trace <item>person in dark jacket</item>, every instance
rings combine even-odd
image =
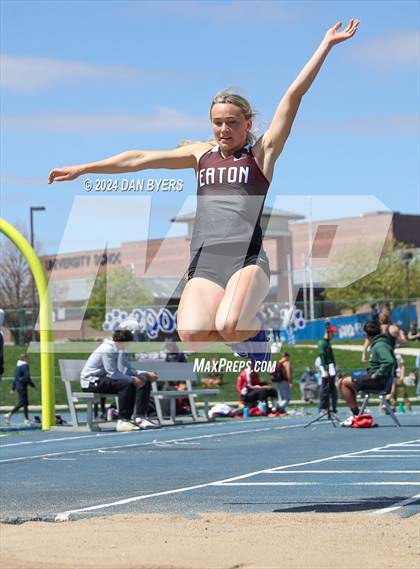
[[[381,332],[379,323],[370,321],[365,324],[364,329],[365,333],[370,345],[370,360],[365,374],[354,377],[349,376],[344,378],[340,381],[340,390],[343,398],[349,406],[353,416],[358,415],[359,411],[356,400],[356,392],[365,390],[385,388],[390,376],[393,372],[396,362],[393,350],[393,344],[389,335]],[[351,416],[347,420],[342,423],[342,426],[351,426]]]
[[[27,354],[23,352],[17,362],[14,381],[11,389],[11,393],[17,392],[18,396],[18,402],[14,408],[8,413],[3,416],[6,423],[9,423],[12,415],[21,408],[23,409],[25,420],[25,424],[30,424],[28,413],[28,386],[35,387],[30,375],[30,371]]]

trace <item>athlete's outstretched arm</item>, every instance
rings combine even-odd
[[[82,175],[90,173],[109,174],[131,172],[148,169],[176,169],[195,168],[199,157],[211,146],[207,143],[193,143],[173,150],[153,151],[133,150],[124,152],[96,162],[58,168],[53,169],[49,174],[48,179],[48,183],[53,183],[55,181],[66,181],[73,180]]]
[[[329,29],[318,48],[293,82],[280,102],[269,128],[262,137],[263,150],[264,154],[269,153],[271,160],[276,159],[281,152],[288,137],[302,98],[312,84],[328,54],[333,46],[350,38],[356,33],[359,22],[357,19],[352,19],[345,30],[340,32],[341,22]]]

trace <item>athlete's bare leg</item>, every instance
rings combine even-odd
[[[189,280],[182,294],[178,309],[177,320],[178,333],[182,341],[190,342],[225,341],[217,330],[215,324],[216,313],[226,291],[219,285],[205,278],[197,277]]]
[[[215,322],[216,328],[225,341],[230,342],[236,342],[247,339],[255,334],[260,329],[261,324],[255,316],[259,308],[265,299],[269,289],[269,280],[265,272],[259,267],[255,265],[250,265],[238,271],[230,278],[227,284],[224,296],[217,311]]]
[[[339,387],[341,394],[343,398],[351,409],[357,407],[356,393],[354,387],[351,376],[346,377],[341,379],[339,383]]]

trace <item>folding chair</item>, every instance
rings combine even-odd
[[[371,389],[368,391],[364,391],[364,399],[362,405],[360,409],[360,414],[363,414],[368,402],[370,395],[374,395],[378,396],[380,401],[380,405],[385,408],[387,412],[391,417],[395,424],[395,426],[401,427],[400,423],[394,412],[390,403],[386,397],[391,391],[394,379],[394,369],[392,369],[387,382],[384,388],[380,389]]]

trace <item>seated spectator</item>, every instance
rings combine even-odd
[[[408,334],[407,336],[408,340],[415,341],[420,341],[420,331],[418,331],[417,323],[413,321],[411,322],[410,322]]]
[[[311,403],[318,398],[319,394],[319,386],[317,378],[315,372],[309,365],[305,371],[302,375],[299,381],[299,385],[302,399],[307,402]]]
[[[253,365],[251,361],[249,361],[247,366],[240,374],[237,379],[236,387],[241,400],[246,407],[256,407],[259,402],[267,403],[267,407],[269,407],[267,402],[268,398],[273,399],[277,398],[277,393],[270,383],[262,381],[261,382],[259,374],[253,370]]]
[[[176,411],[177,415],[183,415],[187,414],[187,415],[191,414],[191,409],[189,400],[188,396],[184,398],[176,398]],[[181,392],[183,391],[187,391],[187,385],[185,381],[180,381],[173,385],[174,389]]]
[[[148,419],[148,411],[151,387],[150,382],[157,378],[156,374],[137,370],[131,366],[126,349],[129,343],[133,341],[133,333],[128,330],[118,330],[113,333],[112,340],[106,339],[101,344],[89,357],[81,373],[81,387],[84,392],[117,394],[119,405],[119,419],[116,427],[116,431],[129,431],[148,428],[157,426]],[[136,416],[135,421],[131,423],[134,407]],[[119,364],[124,370],[119,370]]]
[[[348,376],[340,380],[339,385],[342,397],[347,403],[352,413],[353,417],[359,414],[359,410],[356,399],[356,392],[372,389],[384,389],[395,366],[395,360],[391,338],[388,334],[381,333],[380,326],[377,322],[370,322],[364,325],[365,334],[370,346],[370,361],[365,374],[360,374],[356,377]],[[348,417],[341,425],[347,427],[352,425],[352,417]]]

